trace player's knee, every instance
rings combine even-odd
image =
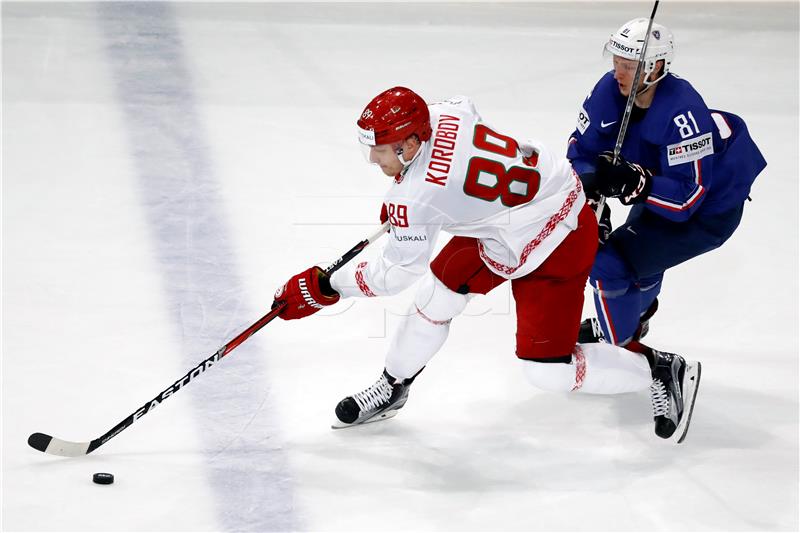
[[[606,282],[612,282],[632,279],[634,275],[626,260],[612,247],[608,246],[603,246],[598,252],[590,274],[590,279],[594,286],[597,279]]]
[[[569,362],[564,362],[561,357],[557,359],[541,360],[521,359],[523,373],[530,384],[539,389],[551,392],[568,392],[574,389],[576,373],[574,365]]]
[[[577,341],[580,315],[574,325],[565,323],[560,327],[554,327],[546,331],[516,333],[516,354],[518,358],[526,360],[537,360],[544,359],[551,360],[565,354],[571,354]]]
[[[421,281],[414,300],[415,309],[424,317],[431,321],[438,322],[444,322],[448,321],[462,312],[469,301],[469,296],[457,293],[447,287],[430,272]]]

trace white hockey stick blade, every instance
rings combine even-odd
[[[373,417],[363,421],[350,424],[342,422],[338,419],[331,425],[332,429],[340,429],[358,426],[371,423],[385,420],[391,418],[395,416],[399,410],[399,408],[380,413],[374,416]]]
[[[701,362],[687,362],[686,374],[684,378],[684,389],[683,393],[684,399],[684,412],[675,432],[678,444],[682,443],[686,437],[689,428],[701,377]]]
[[[76,442],[66,441],[41,433],[33,433],[28,440],[28,444],[33,448],[48,454],[66,457],[76,457],[84,455],[88,453],[91,442]]]

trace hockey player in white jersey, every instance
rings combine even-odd
[[[336,408],[337,428],[390,418],[405,404],[412,381],[447,340],[450,321],[463,311],[472,295],[485,294],[506,281],[511,281],[517,314],[516,353],[529,380],[538,388],[553,391],[613,394],[647,389],[652,381],[650,366],[642,355],[608,344],[576,344],[586,282],[597,248],[597,223],[592,210],[587,206],[581,183],[567,160],[533,140],[520,142],[487,126],[468,97],[459,96],[428,106],[420,96],[407,88],[397,87],[382,92],[367,105],[358,121],[359,139],[367,158],[393,180],[382,206],[391,226],[388,241],[378,260],[347,265],[329,278],[319,267],[312,267],[291,278],[276,294],[276,301],[287,304],[280,317],[288,320],[306,317],[342,298],[394,295],[420,280],[412,308],[395,334],[386,357],[384,371],[374,385],[341,401]],[[693,401],[685,405],[679,391],[666,415],[678,439],[686,434]],[[433,248],[441,230],[454,236],[431,263]]]

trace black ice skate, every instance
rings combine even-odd
[[[384,370],[381,376],[373,385],[362,391],[340,401],[335,410],[337,420],[331,427],[336,428],[341,428],[384,420],[395,416],[398,410],[402,408],[407,401],[410,385],[416,376],[400,381],[390,375]]]
[[[652,350],[654,357],[655,365],[652,371],[653,381],[650,388],[655,426],[655,432],[660,438],[676,440],[679,444],[685,439],[691,418],[701,375],[701,364],[697,362],[684,360],[681,356],[669,353]]]
[[[646,336],[649,331],[649,321],[658,309],[658,299],[656,298],[648,308],[640,317],[639,325],[631,340],[638,341]]]
[[[598,319],[593,317],[581,321],[578,338],[578,343],[595,343],[604,341],[604,336]],[[658,308],[658,301],[656,298],[645,312],[641,315],[639,325],[631,339],[633,341],[638,341],[645,337],[649,331],[649,321],[656,312]]]
[[[591,317],[581,322],[577,342],[581,344],[603,342],[604,337],[598,318]]]

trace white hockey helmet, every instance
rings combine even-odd
[[[604,48],[608,53],[632,60],[638,60],[650,20],[646,18],[636,18],[627,22],[611,35]],[[646,78],[655,70],[658,61],[663,60],[664,64],[662,73],[658,78],[652,81],[646,81],[645,85],[649,85],[662,79],[669,71],[674,54],[674,41],[672,32],[664,26],[654,22],[651,29],[650,37],[647,44],[646,55],[644,66]]]

